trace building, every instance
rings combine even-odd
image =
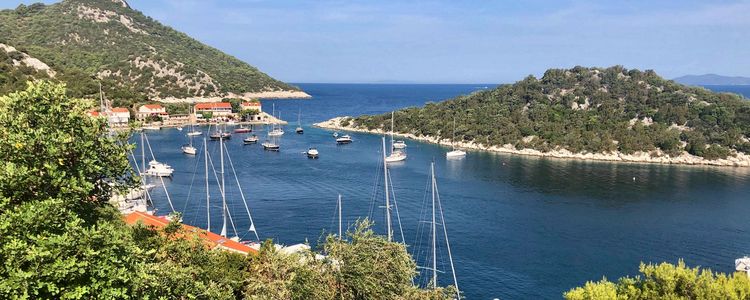
[[[168,119],[169,115],[164,107],[158,104],[146,104],[139,107],[137,114],[137,119],[142,120],[150,116],[156,115],[162,117],[162,119]]]
[[[208,113],[208,112],[212,113],[212,117],[220,117],[231,116],[233,115],[232,110],[231,104],[227,102],[213,102],[209,103],[199,103],[195,105],[195,114],[200,115],[203,113]]]
[[[191,238],[195,236],[201,240],[208,248],[215,249],[243,254],[252,254],[254,255],[258,253],[256,249],[250,246],[202,229],[184,224],[181,225],[182,229],[178,235],[187,238]],[[155,229],[162,229],[166,227],[170,221],[164,217],[159,217],[149,214],[141,212],[134,212],[124,216],[125,223],[132,225],[140,223]]]
[[[113,107],[109,115],[109,123],[112,125],[126,125],[129,123],[130,117],[130,112],[127,108],[121,107]]]
[[[260,113],[262,110],[261,103],[259,102],[244,102],[240,104],[240,106],[242,111],[247,110],[255,110]]]

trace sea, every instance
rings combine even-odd
[[[472,151],[462,160],[445,160],[446,147],[407,140],[407,161],[389,165],[394,200],[393,215],[394,240],[404,242],[420,267],[431,268],[431,218],[430,163],[434,163],[443,221],[438,213],[438,281],[442,286],[453,283],[443,227],[447,233],[459,288],[468,299],[560,299],[565,291],[593,280],[638,275],[639,263],[683,262],[723,272],[733,272],[734,259],[750,254],[750,170],[741,168],[612,163],[532,157]],[[280,244],[309,243],[314,249],[325,236],[338,231],[337,196],[342,196],[342,217],[344,229],[365,218],[374,222],[373,231],[386,234],[382,169],[382,136],[352,132],[353,144],[336,146],[332,131],[311,127],[313,123],[344,115],[378,114],[495,87],[491,84],[297,84],[314,98],[303,100],[261,100],[264,112],[274,110],[290,122],[280,140],[281,152],[267,152],[259,145],[243,145],[241,133],[226,142],[225,175],[226,197],[231,218],[227,226],[229,234],[252,240],[256,238],[250,228],[249,209],[260,239],[271,239]],[[212,232],[222,231],[219,142],[206,141],[212,166],[208,177],[208,202],[203,149],[206,127],[197,127],[205,134],[193,140],[201,153],[193,157],[182,154],[179,146],[189,142],[184,130],[164,129],[146,134],[155,158],[175,168],[173,178],[155,181],[154,204],[158,214],[169,214],[171,205],[183,214],[183,222],[206,229],[210,215]],[[738,93],[750,98],[750,87],[708,86],[712,90]],[[414,284],[426,285],[432,273],[422,268]],[[320,159],[308,159],[302,152],[313,146],[320,151]],[[294,133],[298,116],[305,134]],[[255,134],[265,138],[265,128],[257,127]]]

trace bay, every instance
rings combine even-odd
[[[594,162],[528,157],[473,151],[462,161],[445,161],[445,147],[407,140],[408,160],[392,166],[393,183],[406,242],[424,265],[424,249],[417,249],[418,229],[423,215],[430,161],[435,161],[437,177],[460,287],[469,299],[559,299],[564,291],[589,281],[637,274],[639,262],[675,262],[682,257],[688,265],[709,267],[716,271],[731,272],[734,259],[750,252],[750,224],[745,216],[750,213],[748,171],[744,169]],[[298,84],[314,98],[310,100],[263,100],[263,110],[270,111],[273,104],[290,123],[281,141],[281,153],[264,152],[259,145],[242,146],[241,135],[236,134],[227,146],[261,238],[272,238],[279,243],[289,244],[308,241],[314,246],[323,234],[336,230],[336,196],[342,194],[345,225],[368,216],[375,221],[375,231],[385,234],[381,185],[376,184],[379,177],[381,136],[354,133],[352,145],[336,146],[331,131],[314,128],[309,124],[336,116],[380,113],[472,92],[493,85],[408,85]],[[177,169],[172,179],[166,179],[165,184],[175,208],[184,212],[184,222],[201,227],[207,226],[203,156],[189,157],[180,153],[180,146],[188,140],[183,133],[173,129],[147,133],[156,157]],[[232,173],[227,169],[227,197],[239,235],[249,239],[248,223]],[[213,174],[210,179],[212,231],[220,231],[220,199]],[[160,186],[154,192],[155,205],[163,215],[170,210]],[[311,146],[317,147],[322,156],[317,160],[309,160],[301,153]],[[297,114],[301,110],[305,133],[299,136],[293,132]],[[218,167],[217,141],[208,144]],[[450,284],[450,275],[440,273],[440,284]],[[440,269],[449,272],[443,248]]]

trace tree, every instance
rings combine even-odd
[[[615,283],[609,281],[605,278],[598,282],[587,282],[584,286],[572,289],[564,294],[565,299],[569,300],[606,299],[735,299],[750,299],[750,279],[743,273],[737,273],[729,275],[715,273],[708,269],[692,268],[687,267],[681,259],[676,266],[668,263],[654,264],[641,264],[640,269],[641,276],[621,278]]]

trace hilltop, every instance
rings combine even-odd
[[[124,0],[65,0],[52,5],[34,4],[29,6],[21,5],[14,10],[0,10],[0,43],[15,48],[12,52],[6,49],[5,55],[24,55],[35,58],[56,73],[55,79],[68,83],[71,96],[90,96],[99,91],[95,80],[102,80],[106,93],[114,98],[133,100],[175,100],[200,98],[214,101],[227,97],[251,98],[256,97],[310,97],[298,88],[274,79],[247,63],[204,44],[153,19],[132,8]],[[7,90],[6,82],[0,81],[0,86]],[[6,65],[13,63],[6,59]]]
[[[619,66],[607,68],[595,68],[549,69],[540,80],[531,75],[518,82],[436,103],[396,111],[395,131],[406,136],[437,143],[450,144],[453,118],[457,121],[456,138],[463,147],[503,152],[570,158],[645,162],[750,166],[750,139],[750,103],[733,94],[712,92],[703,88],[686,86],[662,78],[652,71],[629,70]],[[390,114],[336,118],[318,126],[380,133],[389,130]]]
[[[736,76],[725,76],[714,74],[706,74],[702,75],[688,75],[679,77],[674,79],[674,81],[687,85],[750,85],[750,78],[746,77]]]

